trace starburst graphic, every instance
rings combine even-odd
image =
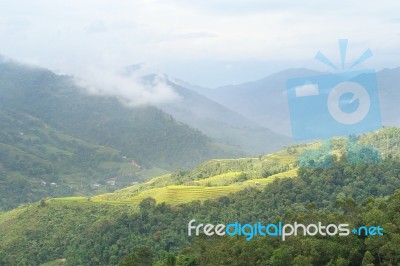
[[[347,51],[348,45],[348,40],[346,39],[339,39],[338,42],[340,52],[341,62],[341,70],[345,70],[346,60]],[[333,63],[332,62],[329,58],[322,53],[322,52],[318,51],[315,57],[315,59],[332,68],[335,70],[339,70],[339,67]],[[367,48],[364,52],[358,59],[353,62],[349,68],[350,69],[351,69],[365,61],[373,55],[371,50]]]
[[[353,228],[352,231],[353,234],[357,234],[357,229],[355,228]]]
[[[359,56],[353,61],[347,60],[348,46],[348,39],[339,39],[338,42],[340,58],[341,63],[335,64],[319,50],[314,58],[333,69],[335,73],[322,73],[321,75],[298,77],[287,80],[287,91],[291,121],[292,134],[294,138],[299,140],[328,139],[335,136],[347,136],[353,134],[359,134],[380,129],[382,125],[380,116],[378,88],[375,71],[371,69],[353,70],[349,70],[361,64],[372,56],[372,51],[368,48]]]

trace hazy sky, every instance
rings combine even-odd
[[[304,0],[271,1],[261,0],[203,0],[199,1],[177,0],[83,0],[0,0],[0,54],[21,61],[46,67],[59,72],[85,76],[87,68],[117,68],[134,63],[145,62],[154,69],[199,85],[212,87],[229,83],[237,83],[260,78],[285,68],[302,67],[324,70],[328,69],[313,59],[318,49],[336,62],[340,61],[337,45],[337,38],[349,38],[348,60],[352,63],[367,47],[373,51],[374,57],[367,61],[363,66],[376,69],[400,66],[400,2],[392,0],[380,1],[360,1],[356,0],[338,1]]]

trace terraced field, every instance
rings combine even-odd
[[[231,172],[207,178],[196,182],[199,184],[195,186],[181,185],[170,185],[163,187],[148,189],[137,193],[134,188],[139,189],[139,185],[124,189],[114,193],[109,193],[96,196],[90,198],[82,197],[76,197],[62,198],[51,200],[59,203],[72,201],[84,203],[128,204],[138,205],[144,198],[152,197],[159,203],[165,202],[173,205],[185,203],[198,200],[202,201],[228,195],[230,193],[236,192],[249,187],[260,187],[271,183],[275,180],[281,178],[291,178],[297,176],[297,168],[284,172],[280,173],[264,178],[251,179],[244,182],[239,182],[229,185],[215,185],[226,183],[231,180],[240,176],[241,172]],[[155,179],[159,181],[169,177],[169,174]],[[211,182],[214,186],[205,186],[205,184],[210,185]]]
[[[292,146],[278,152],[257,158],[224,159],[212,160],[204,163],[189,171],[180,171],[169,174],[165,174],[151,179],[146,182],[137,184],[111,193],[102,194],[91,197],[71,197],[50,199],[46,200],[46,204],[91,204],[130,205],[135,208],[144,199],[150,197],[154,198],[158,204],[163,202],[174,205],[198,200],[201,201],[218,198],[250,187],[262,189],[267,185],[278,179],[285,178],[296,178],[298,169],[297,161],[300,154],[307,150],[313,150],[321,148],[322,142],[315,142],[309,144]],[[8,220],[13,216],[13,212],[6,216],[0,214],[0,222]],[[342,139],[338,139],[335,145],[341,148],[344,144]],[[342,151],[333,146],[333,154],[340,155]],[[23,211],[23,207],[14,211],[16,212]]]
[[[224,186],[234,182],[243,172],[230,172],[226,173],[214,176],[196,181],[193,181],[197,184],[203,186]]]
[[[226,195],[230,193],[239,191],[244,188],[241,186],[220,186],[214,187],[192,186],[169,186],[165,187],[147,190],[137,195],[131,197],[126,194],[114,195],[116,194],[106,194],[97,196],[92,198],[91,201],[93,202],[106,203],[137,204],[144,199],[149,197],[153,197],[158,203],[165,202],[173,205],[198,200],[203,201],[209,199],[215,198]]]
[[[264,185],[269,184],[276,180],[276,179],[283,178],[292,178],[297,177],[297,172],[298,168],[295,168],[288,171],[272,175],[266,178],[259,178],[248,180],[244,182],[246,184],[258,186],[259,185]]]
[[[154,198],[158,204],[164,202],[174,205],[198,200],[202,201],[228,195],[228,194],[242,190],[249,187],[262,188],[276,180],[282,178],[293,178],[297,176],[297,161],[299,154],[306,150],[317,149],[321,147],[321,143],[316,142],[310,144],[293,146],[281,151],[263,156],[258,158],[249,158],[218,160],[212,160],[202,164],[190,171],[183,171],[159,176],[143,183],[134,185],[114,192],[91,197],[74,197],[54,199],[49,200],[48,203],[58,204],[74,202],[78,202],[81,204],[90,204],[94,203],[103,204],[125,204],[137,206],[144,199],[150,197]]]

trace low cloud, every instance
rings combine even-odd
[[[124,104],[130,107],[137,107],[147,105],[157,105],[172,102],[180,99],[180,95],[176,93],[172,87],[168,85],[165,76],[158,74],[152,74],[147,70],[141,68],[134,71],[117,71],[106,68],[96,67],[90,67],[81,75],[75,79],[78,86],[86,89],[88,93],[95,95],[116,97],[118,99]]]

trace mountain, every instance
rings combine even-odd
[[[287,104],[286,87],[286,81],[290,78],[317,75],[319,72],[306,69],[290,69],[272,75],[260,80],[236,85],[229,85],[210,90],[204,90],[204,94],[208,97],[229,108],[235,108],[236,112],[240,113],[247,118],[256,122],[262,126],[270,129],[278,133],[290,136],[290,127],[289,112]]]
[[[380,101],[380,106],[382,119],[382,123],[385,125],[400,126],[400,118],[395,110],[399,110],[400,94],[400,67],[393,69],[384,69],[378,72],[377,73],[377,78],[378,86]]]
[[[93,144],[66,134],[59,130],[53,128],[39,119],[29,114],[14,110],[6,110],[0,107],[0,123],[2,127],[0,135],[0,209],[11,209],[22,203],[37,201],[43,198],[77,195],[89,195],[102,192],[110,191],[130,185],[134,181],[144,181],[146,175],[139,166],[132,164],[132,160],[116,149],[100,145]]]
[[[27,113],[40,119],[52,126],[76,137],[102,145],[110,146],[119,150],[144,165],[155,165],[170,169],[196,164],[208,158],[221,156],[217,152],[230,156],[229,152],[217,151],[216,145],[209,140],[206,136],[199,131],[191,128],[184,124],[176,122],[174,118],[154,107],[148,106],[133,108],[129,108],[121,103],[116,98],[91,95],[87,94],[84,89],[77,87],[70,77],[56,75],[48,70],[25,67],[19,65],[2,63],[0,67],[0,80],[2,84],[0,93],[2,94],[1,103],[2,107],[16,110]]]
[[[158,107],[170,114],[179,121],[183,122],[193,127],[198,129],[215,140],[230,145],[237,146],[252,153],[264,153],[278,150],[294,142],[287,137],[260,126],[256,123],[235,112],[236,108],[229,109],[214,101],[196,92],[181,85],[176,84],[167,77],[167,84],[180,96],[180,100],[169,103],[158,105]],[[191,86],[186,83],[187,86]]]
[[[355,265],[368,264],[396,265],[400,260],[400,254],[397,248],[399,233],[398,209],[400,202],[400,166],[399,157],[400,129],[394,128],[385,129],[358,137],[357,143],[370,145],[380,150],[384,160],[373,164],[348,164],[345,152],[347,146],[343,139],[335,139],[333,146],[336,154],[332,168],[292,168],[298,166],[293,162],[304,150],[317,150],[319,143],[292,146],[279,152],[256,158],[247,158],[228,160],[214,160],[204,163],[189,171],[177,171],[168,176],[161,176],[144,183],[114,192],[91,197],[74,197],[44,200],[0,214],[0,265],[39,265],[43,263],[66,263],[70,265],[152,265],[262,265]],[[289,236],[284,241],[278,236],[263,237],[248,233],[235,237],[221,236],[188,236],[188,224],[193,218],[196,223],[226,224],[236,222],[254,224],[260,221],[264,223],[307,224],[349,224],[349,228],[379,225],[384,229],[384,236],[371,236],[351,233],[347,236],[304,236],[302,232],[295,236]],[[162,195],[162,189],[169,190]]]
[[[210,88],[202,87],[203,86],[194,85],[186,81],[180,79],[168,77],[169,80],[174,83],[180,86],[191,90],[192,91],[196,92],[199,94],[203,95],[205,94],[204,91],[209,90],[210,90]]]
[[[21,203],[35,201],[48,196],[87,195],[123,187],[135,182],[142,181],[149,177],[178,167],[186,168],[211,158],[240,156],[244,153],[235,148],[213,142],[201,132],[177,121],[169,115],[154,107],[128,108],[115,98],[90,95],[82,88],[76,86],[71,77],[57,75],[47,70],[23,65],[17,63],[1,61],[0,66],[0,124],[2,128],[0,132],[0,196],[0,209],[9,209]]]
[[[272,75],[260,80],[236,85],[225,86],[209,90],[198,90],[208,97],[229,108],[235,108],[236,112],[257,123],[276,132],[289,136],[291,135],[287,95],[286,92],[286,81],[292,78],[304,77],[320,75],[324,73],[306,69],[289,69]],[[393,110],[396,110],[400,99],[399,87],[400,81],[400,68],[394,69],[384,69],[376,73],[379,93],[380,93],[380,105],[383,125],[389,125],[400,126],[400,120]]]

